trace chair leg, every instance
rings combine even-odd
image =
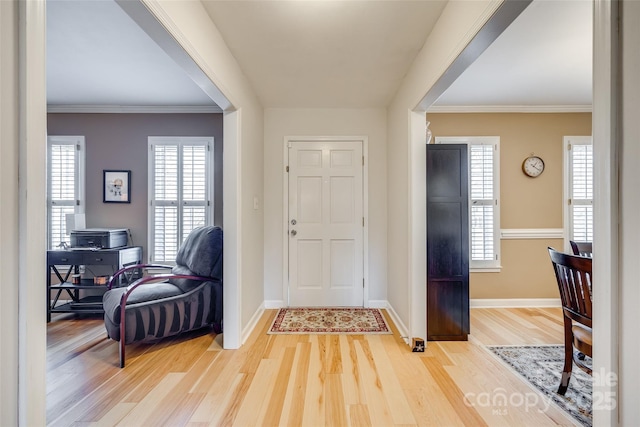
[[[125,350],[124,337],[121,336],[121,339],[119,343],[119,354],[120,364],[120,368],[124,368],[125,364]]]
[[[125,362],[125,344],[126,330],[125,323],[126,317],[124,308],[121,313],[120,331],[119,350],[120,368],[124,368]]]
[[[565,354],[564,365],[560,384],[557,393],[565,396],[571,377],[573,362],[573,345],[572,322],[567,316],[563,316],[564,322],[564,341]]]

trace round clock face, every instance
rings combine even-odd
[[[522,165],[522,169],[525,174],[530,177],[536,177],[543,173],[545,167],[544,162],[540,157],[534,156],[530,156],[524,160]]]

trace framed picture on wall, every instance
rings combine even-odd
[[[130,203],[131,201],[130,189],[131,179],[131,170],[103,170],[103,203]]]

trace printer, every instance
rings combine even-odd
[[[104,249],[114,248],[126,246],[128,241],[128,236],[127,229],[93,228],[87,228],[89,229],[72,230],[70,234],[71,248]]]

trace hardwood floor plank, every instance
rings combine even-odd
[[[324,393],[326,376],[325,367],[325,346],[326,336],[322,335],[314,335],[310,337],[311,348],[309,362],[308,373],[303,410],[302,425],[325,425],[325,400],[326,398]]]
[[[241,374],[237,380],[237,384],[232,395],[228,396],[228,403],[224,406],[225,410],[221,414],[218,421],[213,425],[228,426],[233,425],[235,421],[244,398],[253,380],[254,374]]]
[[[384,397],[389,407],[394,424],[399,425],[415,425],[416,421],[413,416],[412,412],[397,376],[393,368],[394,362],[390,359],[384,346],[380,335],[369,335],[367,339],[376,368]]]
[[[223,426],[227,426],[232,425],[242,399],[237,396],[243,396],[251,380],[252,375],[240,374],[233,372],[233,377],[228,387],[220,391],[219,395],[215,395],[211,393],[207,393],[191,416],[189,423],[204,423],[208,425]]]
[[[429,342],[424,353],[412,353],[391,322],[392,335],[271,335],[266,334],[276,311],[266,310],[244,345],[239,350],[222,350],[222,337],[206,329],[150,344],[127,345],[127,367],[119,370],[117,343],[106,339],[102,319],[57,316],[48,326],[47,383],[47,423],[51,426],[117,425],[220,426],[242,425],[321,426],[325,425],[382,426],[571,425],[573,420],[555,406],[527,408],[517,406],[471,405],[464,398],[483,393],[492,396],[500,392],[538,395],[536,391],[489,351],[484,346],[502,344],[556,344],[562,337],[562,313],[557,308],[515,308],[511,309],[471,309],[471,334],[468,342]]]
[[[161,410],[161,402],[163,402],[165,397],[169,396],[172,392],[174,388],[180,381],[184,377],[184,373],[168,373],[162,380],[139,401],[136,405],[117,425],[126,426],[141,425],[145,424],[148,419],[152,418],[155,412]]]
[[[235,419],[233,425],[241,427],[263,425],[262,421],[267,410],[268,396],[272,396],[279,365],[278,360],[274,359],[263,359],[258,366],[254,377],[243,399]]]
[[[266,334],[271,323],[266,321],[265,316],[270,317],[270,313],[266,313],[263,316],[263,321],[259,323],[254,332],[252,342],[256,343],[252,347],[252,351],[247,353],[247,357],[244,365],[241,369],[241,372],[245,373],[254,374],[256,371],[261,361],[271,350],[271,341],[274,336]]]
[[[136,407],[136,403],[119,403],[106,413],[100,420],[89,423],[90,426],[115,426],[128,414]]]
[[[340,342],[340,337],[337,335],[329,335],[328,338],[329,342],[327,360],[327,365],[326,370],[327,374],[341,374],[343,371],[342,358]]]
[[[422,358],[423,362],[438,385],[443,392],[445,396],[465,425],[472,426],[485,426],[487,425],[483,419],[474,408],[464,404],[464,396],[457,385],[438,361],[432,358]]]
[[[394,420],[382,389],[382,383],[378,374],[375,362],[367,338],[356,342],[356,352],[359,362],[358,364],[364,387],[367,405],[373,426],[389,426],[394,424]]]
[[[326,397],[326,403],[325,407],[326,425],[333,426],[348,426],[346,407],[344,401],[344,396],[342,387],[341,374],[337,373],[328,373],[326,379],[325,393]]]
[[[345,404],[349,405],[366,404],[366,399],[360,374],[357,355],[355,347],[355,335],[340,335],[340,343],[342,366],[342,385],[344,392]]]
[[[351,427],[368,427],[372,426],[367,405],[359,404],[354,404],[348,406],[349,415],[349,419]]]
[[[154,426],[162,425],[163,426],[172,427],[183,426],[187,424],[191,416],[204,398],[205,394],[187,393],[182,399],[175,401],[177,402],[173,405],[173,410],[164,418],[154,416],[148,420],[148,424]]]
[[[274,387],[270,397],[265,397],[268,402],[266,414],[262,420],[262,425],[275,426],[279,424],[289,382],[290,375],[292,371],[293,363],[296,351],[295,347],[286,347],[276,376],[274,380]]]
[[[279,425],[284,426],[302,426],[303,414],[304,409],[311,352],[311,343],[307,341],[298,343],[294,357],[292,370],[295,374],[290,377],[285,400],[283,403],[282,412]]]

